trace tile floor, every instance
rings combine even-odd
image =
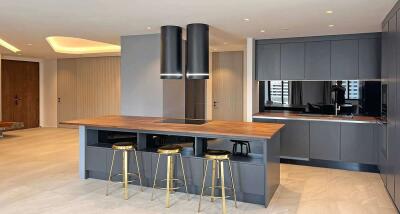
[[[113,185],[113,193],[107,198],[104,194],[106,182],[92,179],[78,180],[78,131],[73,129],[40,128],[27,130],[7,132],[6,137],[0,140],[0,214],[7,214],[40,214],[48,214],[52,213],[63,214],[93,213],[97,214],[128,213],[146,214],[165,213],[197,213],[198,196],[192,196],[189,202],[185,200],[185,195],[177,193],[172,197],[174,205],[169,209],[164,208],[164,196],[160,191],[156,200],[150,201],[151,190],[146,188],[144,192],[138,192],[138,186],[131,186],[131,198],[127,201],[123,200],[119,185]],[[228,204],[230,213],[240,213],[259,214],[271,213],[282,214],[286,213],[317,214],[367,214],[371,213],[384,214],[397,213],[385,190],[378,174],[281,164],[281,184],[267,209],[259,205],[240,203],[238,209],[234,209],[231,200]],[[204,200],[202,213],[219,213],[220,203],[215,204]]]

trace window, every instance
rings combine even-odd
[[[275,104],[289,104],[289,81],[268,81],[268,84],[266,84],[266,88],[265,93],[266,91],[266,96],[268,97],[268,101],[272,101]]]
[[[359,88],[359,81],[357,80],[347,80],[342,82],[343,87],[347,88],[346,89],[345,99],[352,100],[356,100],[360,99]]]

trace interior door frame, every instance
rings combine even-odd
[[[240,77],[241,85],[241,90],[240,97],[241,95],[240,110],[240,115],[241,113],[240,121],[244,121],[246,119],[244,118],[245,112],[244,113],[245,105],[244,103],[245,101],[245,96],[244,94],[246,89],[245,88],[245,80],[244,75],[246,74],[245,65],[245,51],[243,50],[238,50],[234,51],[214,52],[211,53],[211,67],[210,65],[212,73],[211,78],[211,85],[210,89],[211,93],[211,97],[210,112],[213,120],[217,120],[215,117],[214,104],[215,98],[214,100],[215,80],[214,72],[215,66],[215,58],[214,56],[218,54],[222,54],[227,53],[225,54],[234,53],[240,53],[241,55],[241,73]]]
[[[14,61],[14,62],[34,64],[35,68],[34,67],[35,77],[35,82],[33,87],[35,88],[37,96],[37,100],[32,102],[37,102],[35,103],[29,103],[27,108],[30,109],[30,105],[32,105],[36,106],[37,111],[35,111],[34,117],[35,117],[33,121],[28,121],[29,124],[24,124],[24,128],[29,128],[40,127],[40,99],[41,101],[40,92],[40,68],[41,64],[40,60],[38,60],[32,59],[32,60],[16,57],[4,57],[1,59],[0,72],[0,94],[2,94],[0,101],[0,120],[4,120],[4,99],[4,92],[5,88],[4,83],[5,80],[4,75],[5,75],[4,70],[5,69],[4,65],[8,62]],[[25,119],[28,120],[33,115],[29,114]],[[25,95],[27,96],[27,100],[31,99],[31,96]],[[10,116],[10,118],[15,118],[14,116]],[[18,95],[21,96],[26,96],[24,95]],[[22,122],[20,121],[14,121],[17,122]],[[24,122],[26,121],[21,121]]]

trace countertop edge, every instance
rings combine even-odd
[[[299,118],[283,117],[267,116],[253,115],[252,118],[255,119],[267,119],[284,120],[288,120],[307,121],[313,121],[330,122],[349,123],[353,123],[370,124],[378,124],[378,120],[374,121],[370,121],[352,120],[334,119],[330,119],[312,118]]]

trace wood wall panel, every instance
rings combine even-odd
[[[59,61],[58,73],[63,72],[71,75],[65,75],[61,74],[61,78],[59,78],[59,94],[72,99],[72,95],[75,95],[73,100],[68,99],[63,102],[64,98],[60,97],[62,102],[58,106],[66,105],[70,110],[64,108],[60,108],[59,115],[62,114],[58,122],[65,121],[67,117],[70,119],[94,117],[120,113],[120,57],[95,57],[93,58],[65,59]],[[69,69],[69,73],[65,71]],[[64,102],[70,102],[67,104]]]

